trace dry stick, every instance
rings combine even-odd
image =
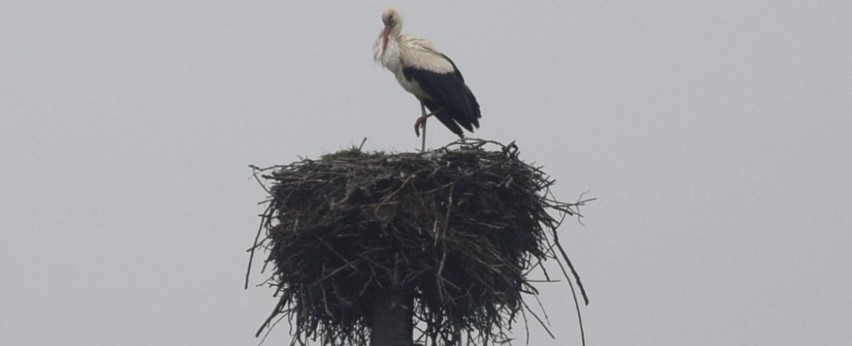
[[[566,206],[561,209],[554,206],[550,206],[553,208],[563,212],[559,221],[555,221],[555,225],[551,229],[554,239],[554,244],[559,250],[563,258],[569,267],[580,289],[586,306],[590,303],[586,293],[579,276],[559,241],[557,230],[564,221],[566,215],[577,215],[579,219],[582,216],[579,211],[579,206],[583,205],[587,202],[596,200],[596,198],[587,199],[582,201],[582,197],[586,194],[585,192],[579,196],[578,202],[571,204],[562,203]],[[570,279],[561,264],[557,258],[557,263],[558,263],[570,285]],[[572,213],[571,206],[577,207],[577,211]],[[560,203],[553,198],[553,203],[559,204]],[[548,190],[547,193],[553,197],[552,192]]]
[[[318,235],[314,235],[314,238],[318,240],[329,250],[340,259],[344,261],[346,266],[348,266],[354,270],[358,272],[360,272],[357,267],[355,267],[353,263],[337,251],[335,250],[333,246],[320,236]]]
[[[554,238],[554,242],[566,263],[570,269],[576,281],[579,288],[584,299],[585,305],[589,305],[589,300],[581,281],[579,276],[570,260],[559,242],[557,232],[554,228],[552,231]],[[570,279],[564,269],[564,267],[562,267],[560,262],[560,266],[564,274],[570,283]],[[572,290],[573,292],[573,285]]]
[[[267,330],[263,337],[258,344],[258,346],[262,345],[266,340],[270,334],[272,330],[285,316],[282,316],[279,318],[273,323],[271,325]]]
[[[444,223],[441,234],[443,253],[441,263],[440,261],[439,269],[437,274],[437,278],[439,290],[439,297],[442,303],[446,301],[444,301],[443,293],[444,289],[442,275],[447,254],[447,249],[446,245],[447,237],[447,232],[450,214],[452,207],[453,201],[453,197],[452,199],[455,184],[451,184],[448,196],[448,202],[447,211],[445,215]]]
[[[541,302],[538,296],[539,295],[534,295],[534,297],[538,304],[544,316],[546,322],[550,325],[549,318],[546,311]]]
[[[392,289],[396,289],[399,283],[399,268],[400,256],[399,252],[396,252],[394,258],[394,263],[392,277]]]
[[[409,182],[414,176],[413,174],[407,177],[400,186],[400,187],[384,198],[383,199],[375,209],[375,212],[378,213],[380,208],[384,205],[395,195],[401,190],[406,187],[406,186]]]
[[[246,274],[245,279],[244,289],[247,289],[254,255],[261,232],[263,228],[264,222],[264,218],[260,222],[254,241],[253,245],[250,250],[250,256],[249,260]],[[271,208],[271,204],[267,209]]]
[[[536,318],[536,319],[539,323],[545,330],[550,336],[553,340],[555,337],[545,323],[534,313],[524,301],[521,301],[522,304],[527,311],[529,311],[532,316]]]
[[[279,313],[279,309],[283,307],[285,305],[283,297],[282,298],[279,302],[278,302],[270,315],[261,326],[256,333],[255,337],[258,337],[265,327],[267,327],[270,323]]]
[[[334,316],[328,307],[328,302],[326,294],[326,289],[323,288],[322,291],[322,296],[325,311],[328,315],[329,317]],[[323,264],[323,271],[325,270],[325,266]],[[321,285],[322,285],[322,281],[318,283]]]
[[[250,256],[245,279],[244,289],[248,289],[248,285],[253,258],[255,253],[255,249],[257,248],[260,235],[265,222],[269,221],[268,219],[262,218],[257,231],[254,241],[253,245],[250,250]],[[252,165],[248,165],[253,171],[253,176],[260,186],[271,196],[277,199],[277,196],[272,193],[262,182],[257,175],[258,172],[262,171],[259,167]],[[272,207],[272,202],[267,207],[267,208],[263,215],[267,215]]]
[[[582,345],[585,346],[584,326],[583,325],[580,309],[576,293],[573,284],[570,279],[561,262],[557,258],[557,263],[558,263],[563,273],[566,277],[568,283],[571,290],[573,300],[575,307],[575,311],[577,312],[578,322],[580,328]],[[588,299],[586,296],[582,286],[578,280],[578,286],[580,287],[587,306],[588,304]],[[558,248],[567,261],[567,257],[562,248],[559,244]],[[569,261],[569,267],[573,270],[573,266],[571,266]]]
[[[551,231],[554,237],[554,244],[559,250],[572,272],[581,290],[586,305],[588,305],[589,301],[578,275],[570,260],[559,242],[558,237],[557,229],[564,221],[566,214],[573,215],[570,210],[571,204],[569,204],[563,209],[557,208],[552,205],[550,206],[563,212],[559,221],[554,220],[555,224],[550,226]],[[585,342],[584,329],[578,301],[574,287],[564,267],[559,259],[554,256],[555,259],[567,281],[571,290],[573,300],[577,314],[579,327],[581,332],[581,341],[583,346],[585,346]],[[579,201],[573,205],[578,207],[587,201]],[[554,198],[552,202],[558,205],[558,201]],[[581,217],[581,215],[578,210],[575,214]],[[552,194],[549,190],[545,193],[552,195]],[[553,246],[550,246],[548,250],[551,251]]]
[[[478,153],[484,142],[473,139],[462,142],[462,144],[456,144],[451,151],[444,149],[436,149],[440,154],[447,154],[446,158],[435,160],[430,158],[431,161],[421,162],[410,162],[404,160],[416,159],[423,156],[417,154],[399,155],[403,162],[403,166],[406,171],[413,169],[418,175],[424,173],[428,175],[432,168],[439,169],[438,165],[438,161],[467,160],[471,154],[482,159],[476,163],[472,163],[465,161],[459,161],[462,169],[466,175],[470,175],[469,173],[479,176],[488,181],[496,179],[500,182],[505,181],[502,178],[493,176],[482,170],[492,166],[499,168],[512,169],[527,169],[530,168],[517,161],[509,162],[501,162],[499,156],[503,156],[513,160],[511,152],[502,154],[490,152]],[[353,166],[357,169],[357,165],[353,164],[340,164],[343,166],[337,166],[331,165],[330,169],[334,172],[329,171],[327,175],[321,173],[329,165],[317,164],[312,161],[293,165],[285,166],[282,173],[274,175],[271,179],[274,179],[288,187],[292,184],[306,184],[304,188],[310,188],[316,183],[323,185],[325,180],[331,177],[332,182],[336,181],[335,173],[350,168],[349,166]],[[542,173],[533,169],[530,171],[519,172],[524,174],[520,178],[533,180],[530,185],[524,182],[526,180],[520,180],[517,187],[523,190],[519,193],[526,194],[532,192],[538,192],[550,185],[549,181],[542,181]],[[437,327],[434,326],[436,324],[444,326],[452,323],[438,323],[442,319],[433,312],[427,314],[422,306],[418,315],[424,316],[423,321],[429,320],[433,321],[433,327],[427,329],[426,335],[433,340],[445,340],[461,342],[456,333],[448,332],[453,334],[441,339],[437,338],[440,334]],[[443,218],[439,215],[431,232],[436,236],[436,244],[439,237],[444,236],[444,243],[442,244],[445,249],[449,247],[448,241],[456,241],[455,234],[453,239],[447,239],[449,217],[445,214]],[[358,328],[353,326],[344,330],[326,330],[319,333],[333,339],[346,336],[350,328]],[[488,247],[482,247],[478,244],[474,244],[474,253],[482,253],[482,255],[492,255],[496,248]],[[301,323],[302,332],[311,332],[307,329],[315,328],[317,321]],[[547,224],[556,220],[541,219],[544,217],[542,213],[538,212],[534,208],[532,217],[538,219]],[[486,320],[479,320],[472,324],[462,322],[462,325],[475,326],[486,325],[490,325],[492,319]],[[545,256],[548,258],[558,258],[553,249],[553,245],[549,244],[540,251],[551,252],[551,255]],[[373,204],[374,208],[380,206],[382,196],[392,192],[395,187],[388,187],[386,191],[381,192],[378,196],[380,203]],[[292,204],[292,201],[286,197],[286,190],[275,190],[279,194],[276,199],[283,199]],[[466,205],[453,206],[451,202],[447,207],[445,213],[454,211],[448,209],[455,209],[455,210],[464,209]],[[450,262],[440,258],[439,262],[445,262],[445,268],[441,269],[441,276],[445,275],[444,271],[450,271]],[[407,225],[405,227],[416,227],[413,220],[399,220]],[[444,289],[453,283],[446,280],[442,280],[438,282]],[[479,300],[472,298],[470,291],[463,296],[457,298],[469,301],[472,299]],[[545,200],[537,200],[536,202],[544,204],[547,207],[551,207],[549,198]],[[498,225],[489,223],[476,226],[481,228],[496,227]],[[486,277],[490,271],[494,269],[486,266],[481,279]],[[337,269],[347,268],[358,261],[349,262]],[[557,204],[558,207],[568,208],[570,210],[574,209],[569,205],[563,205]],[[475,166],[479,165],[481,169],[477,170],[471,171],[471,165]],[[322,312],[322,305],[312,306],[307,309],[314,309],[319,308]],[[437,254],[439,258],[444,256],[448,257],[448,251],[441,254]],[[451,301],[455,298],[451,296],[449,297],[444,297],[444,301]],[[480,337],[488,336],[489,342],[492,336],[480,333]],[[266,221],[274,220],[276,216],[269,216]],[[462,328],[460,324],[459,329],[470,331],[468,327]],[[333,257],[340,257],[340,253],[334,253]],[[506,263],[501,262],[496,264],[499,267]],[[373,270],[372,266],[367,266],[369,272]],[[460,220],[462,224],[466,224],[467,220]],[[442,227],[437,226],[444,220]],[[567,269],[563,269],[563,274],[566,274]],[[545,313],[544,320],[549,319]],[[357,336],[350,340],[357,340]],[[433,204],[432,209],[434,210],[436,206]],[[326,305],[332,302],[327,300]],[[320,293],[332,293],[330,292],[317,292]],[[455,319],[455,314],[450,318]],[[465,202],[464,197],[460,201]],[[271,202],[277,202],[273,198]],[[332,190],[331,194],[337,193]],[[414,191],[417,193],[423,193],[419,191]],[[525,314],[524,309],[520,310]],[[390,200],[385,203],[390,204]],[[268,227],[269,222],[265,223]],[[438,269],[433,267],[431,270]],[[326,248],[325,245],[320,248]],[[364,257],[360,260],[366,260]],[[474,339],[482,341],[483,339]],[[401,280],[409,280],[405,278]],[[436,248],[439,245],[435,244]],[[373,273],[374,277],[377,274]],[[433,170],[432,174],[435,174]],[[412,223],[412,225],[407,224]]]

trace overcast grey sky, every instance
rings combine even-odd
[[[482,126],[475,136],[503,141],[517,140],[524,159],[540,164],[558,181],[554,194],[567,201],[588,190],[599,200],[585,209],[585,228],[571,221],[560,230],[590,295],[591,305],[583,309],[589,345],[846,345],[852,337],[852,196],[852,6],[849,1],[540,1],[534,6],[515,2],[399,1],[407,32],[432,40],[457,63],[482,106]],[[420,145],[411,128],[420,111],[416,100],[371,59],[372,44],[381,27],[380,12],[392,2],[179,1],[2,1],[0,10],[0,345],[255,345],[253,333],[276,302],[269,288],[242,289],[244,271],[264,193],[251,178],[247,164],[281,164],[339,149],[368,136],[367,149],[409,151]],[[540,286],[557,340],[551,340],[534,325],[531,345],[578,344],[578,335],[567,286],[559,283]],[[439,147],[453,138],[450,132],[431,121],[428,144]],[[287,325],[281,323],[266,343],[277,346],[289,342]]]

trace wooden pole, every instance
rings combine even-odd
[[[410,291],[400,287],[382,290],[375,293],[373,307],[373,321],[370,346],[413,346],[413,315],[412,311],[413,301],[413,296]]]

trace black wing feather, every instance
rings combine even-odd
[[[417,68],[404,68],[403,72],[406,79],[416,81],[425,92],[429,95],[429,99],[421,100],[428,109],[434,113],[435,117],[454,133],[463,137],[463,132],[460,126],[472,133],[474,128],[478,128],[481,115],[478,102],[473,94],[465,83],[463,77],[454,64],[447,56],[441,55],[453,65],[454,71],[450,73],[439,73]]]

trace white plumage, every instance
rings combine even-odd
[[[421,115],[415,123],[415,131],[417,135],[422,127],[424,134],[424,150],[426,118],[433,115],[453,132],[463,138],[462,128],[472,132],[474,127],[479,128],[478,120],[481,116],[478,103],[452,60],[442,53],[429,41],[401,33],[402,25],[402,17],[397,9],[392,7],[385,10],[382,15],[382,20],[385,26],[374,45],[374,59],[394,74],[400,85],[407,91],[413,94],[421,103]],[[431,112],[427,115],[426,108]]]

